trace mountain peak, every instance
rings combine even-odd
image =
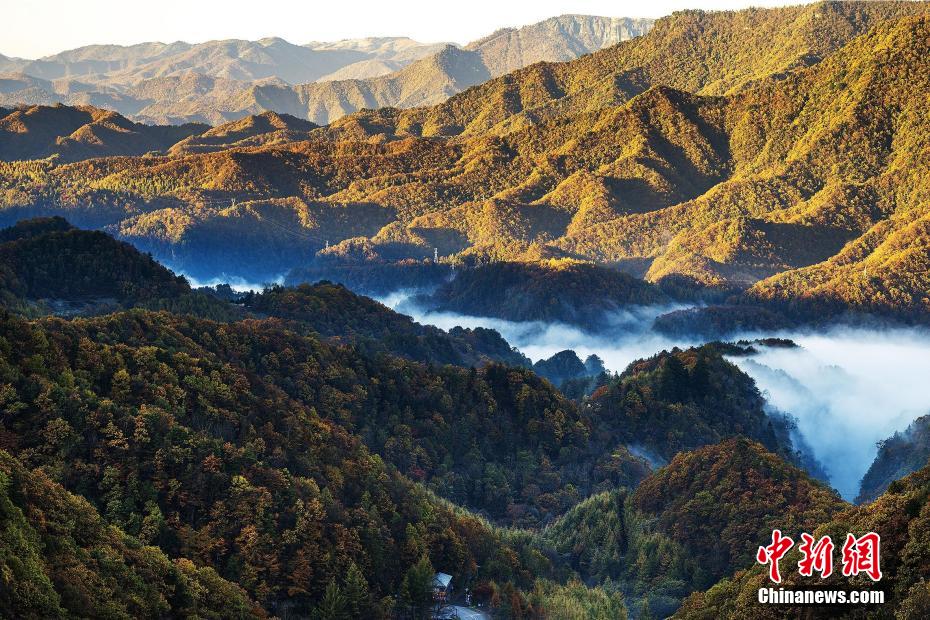
[[[70,50],[35,61],[8,59],[0,63],[0,72],[21,72],[30,78],[0,85],[0,105],[25,102],[99,103],[135,120],[164,123],[207,120],[215,125],[265,109],[286,112],[322,124],[364,108],[387,107],[416,107],[436,104],[475,84],[535,62],[568,60],[644,33],[652,22],[587,16],[562,16],[524,27],[501,31],[467,46],[478,55],[473,58],[454,52],[460,46],[446,43],[422,44],[407,37],[375,37],[295,45],[275,36],[253,41],[237,39],[207,41],[199,43],[143,43],[129,46],[95,45]],[[204,77],[198,87],[151,82],[198,74]],[[423,67],[403,72],[417,62],[432,59],[436,80],[431,83]],[[64,79],[81,81],[79,90],[54,81]],[[275,89],[254,89],[274,84]]]

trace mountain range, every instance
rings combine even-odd
[[[463,47],[452,44],[422,44],[404,37],[385,37],[294,45],[277,37],[257,41],[227,40],[199,43],[145,43],[129,46],[93,45],[34,60],[0,57],[0,105],[65,103],[110,108],[138,121],[165,123],[202,122],[217,124],[264,111],[284,112],[322,124],[367,107],[431,105],[480,82],[536,62],[569,60],[648,32],[652,20],[566,15],[517,29],[503,29]]]
[[[767,359],[809,356],[796,372],[842,379],[785,383],[820,403],[820,390],[850,392],[851,381],[895,381],[829,366],[817,359],[839,323],[885,319],[926,324],[930,315],[930,2],[820,2],[804,6],[724,12],[682,11],[659,20],[645,34],[623,41],[624,22],[568,17],[494,35],[464,48],[382,39],[292,46],[278,41],[90,48],[35,67],[31,86],[135,74],[155,94],[164,82],[205,94],[174,103],[152,99],[148,114],[203,120],[207,100],[217,123],[149,124],[101,105],[29,105],[0,107],[0,270],[0,616],[152,618],[430,618],[435,572],[448,573],[489,615],[502,618],[924,618],[930,616],[930,418],[906,400],[910,425],[880,442],[853,504],[839,496],[801,430],[836,434],[826,408],[798,420],[747,373]],[[834,573],[824,580],[799,577],[797,546],[781,560],[785,589],[882,592],[884,605],[760,606],[757,591],[773,585],[756,555],[777,528],[798,542],[803,531],[841,544],[848,534],[879,533],[882,580],[842,575],[837,548]],[[613,346],[645,346],[609,373],[599,357],[565,349],[534,364],[494,329],[426,326],[371,298],[400,290],[417,311],[496,317],[500,330],[551,344],[575,337],[606,356]],[[341,108],[313,89],[327,85],[421,107]],[[235,275],[284,282],[241,293],[227,285],[197,286],[172,268],[206,279]],[[707,332],[778,330],[799,323],[809,350],[785,337],[701,338]],[[277,93],[292,109],[226,108],[248,83],[248,96]],[[294,72],[317,81],[288,83],[273,70]],[[866,350],[883,363],[882,333]],[[194,62],[214,67],[215,76],[191,73]],[[896,404],[874,415],[891,424]],[[643,326],[628,343],[627,319]],[[921,329],[900,338],[920,342]]]
[[[823,317],[852,310],[919,318],[927,307],[926,144],[921,128],[926,121],[928,4],[920,2],[826,3],[798,7],[718,13],[682,12],[660,20],[648,34],[569,62],[537,64],[475,86],[434,107],[357,112],[320,128],[284,115],[265,115],[194,133],[160,156],[82,160],[67,166],[48,160],[9,164],[4,172],[3,221],[55,212],[85,226],[103,226],[173,264],[199,275],[222,269],[260,278],[312,263],[365,264],[429,259],[435,250],[444,260],[593,261],[658,283],[686,281],[704,289],[739,292],[741,305],[765,303]],[[97,131],[54,129],[24,119],[75,115],[70,108],[34,108],[7,113],[6,131],[18,141],[39,145],[34,156],[58,153],[63,162],[81,157],[77,142],[89,153],[134,154],[145,147],[97,138]],[[464,55],[451,47],[427,62]],[[234,249],[224,243],[230,234],[239,240]]]
[[[427,328],[333,284],[269,290],[230,302],[198,290],[136,250],[99,232],[76,230],[60,219],[31,220],[0,232],[0,352],[4,383],[0,424],[0,580],[0,612],[14,616],[76,614],[90,602],[115,614],[149,618],[182,611],[214,617],[224,595],[236,615],[320,615],[323,605],[359,606],[358,617],[420,616],[421,599],[411,584],[421,561],[473,581],[475,594],[506,613],[558,613],[556,609],[607,606],[596,617],[624,617],[627,607],[618,590],[592,585],[608,579],[623,583],[633,601],[673,612],[682,598],[742,565],[756,535],[785,514],[798,524],[812,526],[846,507],[837,495],[799,469],[804,446],[793,443],[790,420],[767,411],[753,381],[723,356],[749,350],[720,344],[657,354],[612,377],[584,404],[570,400],[527,368],[488,360],[477,369],[470,358],[442,358],[467,343],[501,350],[494,334]],[[673,523],[701,520],[700,498],[708,494],[743,497],[709,525],[721,533],[729,548],[724,556]],[[656,473],[634,446],[671,463]],[[609,527],[617,545],[593,544]],[[65,308],[80,308],[68,321],[52,316]],[[674,561],[656,562],[659,547]]]

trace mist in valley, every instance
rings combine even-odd
[[[788,331],[740,334],[728,340],[784,337],[800,345],[796,348],[755,346],[757,355],[730,357],[731,361],[754,379],[770,407],[796,418],[799,433],[825,468],[834,487],[849,501],[858,495],[860,480],[875,458],[878,442],[907,427],[914,419],[930,412],[930,332],[908,329],[832,328],[819,331]],[[703,338],[666,336],[651,329],[653,320],[660,315],[683,306],[652,306],[632,308],[611,315],[596,335],[563,323],[517,322],[443,312],[430,312],[416,305],[410,292],[399,292],[379,300],[422,323],[448,329],[456,326],[493,328],[534,362],[570,348],[583,359],[592,353],[600,357],[609,371],[622,372],[632,361],[653,355],[662,350],[703,344]]]
[[[758,353],[747,356],[732,356],[728,359],[754,379],[770,408],[795,417],[800,436],[827,471],[831,484],[849,501],[857,496],[861,479],[876,456],[878,442],[906,429],[913,420],[930,412],[930,331],[911,329],[836,327],[818,331],[790,331],[746,333],[727,338],[732,341],[774,337],[789,339],[800,346],[796,348],[754,346]],[[688,307],[684,305],[630,307],[607,316],[602,327],[596,334],[565,323],[521,322],[427,310],[415,302],[416,295],[423,291],[399,291],[378,300],[390,308],[413,317],[416,321],[448,330],[456,326],[493,328],[535,363],[570,348],[582,359],[592,354],[600,357],[609,371],[620,373],[632,362],[677,347],[683,348],[702,344],[707,340],[699,336],[668,335],[652,330],[653,321],[662,314]],[[236,291],[260,290],[268,284],[222,275],[206,281],[186,276],[193,287],[228,284]]]
[[[511,344],[535,362],[567,349],[574,350],[582,360],[592,353],[602,358],[607,369],[616,372],[622,372],[630,362],[676,346],[684,347],[701,343],[697,338],[667,336],[650,330],[653,322],[661,314],[688,307],[681,305],[642,306],[628,308],[606,317],[603,329],[594,334],[573,325],[562,323],[547,323],[536,321],[518,322],[489,317],[482,317],[426,310],[415,302],[415,292],[401,291],[378,300],[394,310],[411,316],[420,323],[433,325],[446,330],[456,326],[473,328],[480,327],[495,329]]]
[[[273,285],[280,285],[284,283],[284,275],[282,274],[263,282],[255,282],[240,276],[234,276],[223,274],[206,279],[199,279],[190,275],[182,270],[172,268],[170,264],[166,264],[170,268],[178,275],[183,276],[193,288],[208,287],[216,287],[222,285],[229,285],[232,290],[238,293],[243,293],[251,291],[260,292],[264,289]]]
[[[783,333],[778,336],[790,338],[801,346],[796,349],[760,347],[757,355],[731,360],[753,378],[767,400],[774,407],[797,418],[799,431],[827,470],[833,485],[847,499],[853,499],[858,493],[860,481],[876,456],[878,442],[907,427],[914,419],[930,412],[930,390],[926,381],[930,374],[930,332],[906,329],[833,328],[821,333]]]

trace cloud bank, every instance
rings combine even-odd
[[[860,481],[877,454],[876,443],[899,431],[903,431],[914,419],[930,412],[930,332],[904,329],[833,328],[817,333],[800,331],[743,334],[732,339],[774,336],[791,339],[801,346],[793,349],[760,347],[757,355],[730,359],[754,379],[770,407],[797,418],[799,434],[826,469],[833,486],[848,500],[857,497]],[[582,358],[596,353],[611,371],[621,372],[630,363],[668,348],[699,345],[705,341],[698,336],[667,336],[651,331],[653,318],[676,308],[654,306],[634,308],[612,316],[602,332],[592,334],[562,323],[518,322],[440,312],[426,312],[412,303],[409,292],[400,292],[381,299],[383,303],[418,320],[441,328],[482,326],[498,330],[506,340],[536,362],[565,349],[572,349]]]

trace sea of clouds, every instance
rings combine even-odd
[[[860,480],[876,456],[878,442],[905,428],[919,416],[930,413],[930,332],[923,329],[835,328],[819,331],[788,331],[741,334],[731,340],[774,336],[794,340],[799,348],[757,347],[759,354],[730,360],[752,377],[770,406],[797,419],[798,431],[827,471],[832,484],[847,500],[857,497]],[[601,331],[593,334],[569,325],[557,323],[518,322],[424,310],[413,303],[411,293],[399,292],[379,300],[422,323],[446,329],[456,326],[493,328],[535,362],[566,349],[573,349],[582,359],[593,353],[602,358],[610,371],[622,372],[631,362],[674,347],[687,347],[703,343],[698,336],[671,337],[651,330],[654,318],[677,307],[655,306],[633,308],[614,314]]]

